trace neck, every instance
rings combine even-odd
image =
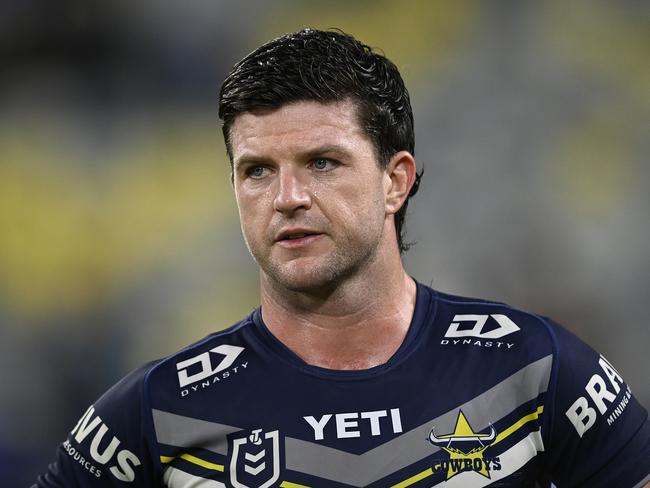
[[[262,316],[271,333],[308,364],[333,369],[367,369],[384,363],[389,360],[401,345],[408,330],[415,306],[416,287],[414,282],[405,272],[398,254],[396,261],[373,267],[361,276],[357,275],[331,290],[319,293],[294,292],[283,289],[262,272],[261,279],[261,294]]]

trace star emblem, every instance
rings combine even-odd
[[[490,424],[490,433],[485,433],[475,432],[460,409],[453,433],[442,435],[435,435],[435,428],[430,431],[429,438],[430,442],[444,450],[450,455],[449,466],[447,472],[447,480],[463,471],[475,471],[488,478],[491,478],[486,464],[483,459],[483,452],[496,440],[496,432],[493,426]]]

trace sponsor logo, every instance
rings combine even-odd
[[[440,343],[442,345],[470,345],[475,347],[490,348],[504,349],[508,349],[512,348],[516,344],[507,342],[495,341],[482,341],[478,339],[454,339],[450,340],[446,339],[442,339]]]
[[[267,488],[276,483],[280,475],[280,447],[279,430],[263,433],[262,429],[256,429],[248,436],[233,439],[229,468],[230,472],[230,482],[234,488]]]
[[[620,375],[612,365],[601,355],[598,362],[603,374],[593,374],[584,388],[586,395],[580,397],[566,410],[565,414],[576,430],[580,438],[594,425],[599,416],[604,416],[608,414],[607,423],[609,427],[620,417],[627,406],[632,394],[628,385],[624,391],[622,387],[625,383]],[[621,399],[617,401],[621,392],[623,392]],[[616,403],[616,407],[612,410],[610,408]],[[607,377],[607,382],[603,377]]]
[[[79,444],[90,441],[90,447],[89,452],[91,460],[84,459],[75,447],[68,441],[63,445],[66,452],[82,465],[93,475],[100,477],[102,473],[92,462],[104,466],[108,465],[109,472],[117,479],[124,482],[134,482],[136,475],[135,468],[141,464],[139,458],[132,452],[126,449],[119,449],[121,442],[118,438],[109,434],[109,428],[96,413],[92,405],[85,413],[71,432],[75,442]]]
[[[439,459],[434,461],[432,468],[435,473],[442,473],[447,480],[463,472],[474,471],[490,479],[490,472],[501,470],[501,462],[499,457],[485,457],[483,452],[495,442],[497,433],[491,424],[487,433],[478,433],[473,430],[462,411],[459,411],[454,431],[448,434],[440,435],[435,433],[435,427],[431,429],[428,439],[430,443],[446,451],[449,455],[449,459]]]
[[[444,336],[440,343],[442,345],[469,345],[477,347],[487,348],[508,349],[512,348],[515,344],[511,342],[501,341],[496,340],[521,330],[510,318],[502,314],[480,315],[466,314],[468,315],[455,315]]]
[[[498,339],[515,332],[521,330],[514,322],[505,315],[497,314],[489,315],[456,315],[444,336],[448,338],[469,337],[475,337],[483,339]],[[498,327],[482,332],[491,317],[497,323]],[[473,323],[474,325],[470,328],[460,328],[463,322]]]
[[[62,445],[64,449],[71,458],[82,466],[91,474],[97,477],[101,477],[101,470],[83,456],[76,448],[72,446],[69,440],[66,440]]]
[[[314,440],[321,440],[325,439],[326,433],[325,429],[328,424],[332,426],[326,430],[330,435],[335,434],[337,439],[352,438],[362,437],[362,433],[368,433],[373,436],[378,436],[382,434],[382,429],[390,429],[392,433],[400,433],[403,431],[401,421],[400,411],[398,407],[388,410],[383,410],[363,412],[358,412],[331,414],[324,414],[318,419],[312,416],[306,416],[302,418],[311,426],[314,432]],[[331,418],[334,418],[334,422],[330,424]]]
[[[194,357],[180,362],[176,364],[178,379],[182,397],[188,396],[191,393],[211,386],[234,375],[247,368],[249,362],[242,362],[234,365],[236,360],[244,350],[244,347],[222,344]],[[215,357],[219,359],[218,365],[214,366],[213,362]]]

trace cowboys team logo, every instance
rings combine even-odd
[[[280,462],[279,431],[263,433],[262,429],[256,429],[247,437],[237,438],[233,440],[230,463],[230,482],[234,488],[268,488],[278,480],[280,473]]]
[[[436,435],[434,426],[430,432],[428,440],[434,445],[449,453],[449,459],[439,460],[432,466],[435,472],[446,472],[446,480],[462,472],[474,471],[490,479],[490,470],[501,470],[500,458],[496,457],[484,457],[484,451],[496,441],[497,433],[491,424],[488,433],[475,433],[461,410],[459,412],[455,427],[453,432],[445,435]]]

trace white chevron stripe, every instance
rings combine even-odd
[[[225,484],[218,481],[210,480],[189,474],[179,469],[170,466],[165,469],[163,480],[166,487],[171,488],[226,488]]]
[[[530,433],[529,435],[498,456],[503,469],[490,471],[490,479],[474,471],[467,471],[454,476],[448,480],[432,486],[444,484],[444,488],[478,488],[483,487],[502,479],[512,474],[522,467],[540,452],[544,451],[543,441],[539,430]]]
[[[265,469],[266,465],[263,461],[260,465],[255,468],[249,465],[244,465],[244,470],[248,473],[254,476],[258,474]]]
[[[255,455],[251,453],[245,453],[245,460],[251,462],[251,463],[255,463],[259,461],[264,457],[266,450],[264,449]]]

